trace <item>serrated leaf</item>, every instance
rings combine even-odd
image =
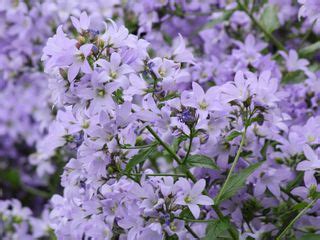
[[[218,205],[223,201],[230,198],[231,197],[237,193],[237,191],[241,189],[245,184],[246,180],[256,169],[260,167],[263,162],[260,162],[253,164],[248,167],[245,169],[237,173],[235,173],[231,176],[230,180],[224,189],[222,193],[221,191],[218,196],[215,200],[215,203]]]
[[[213,240],[220,239],[222,235],[226,234],[227,237],[228,235],[227,230],[230,228],[232,228],[232,226],[227,218],[221,218],[223,219],[216,220],[208,224],[207,228],[206,229],[206,236],[202,239],[205,240]],[[224,239],[226,239],[225,237]]]
[[[300,50],[299,53],[300,57],[308,56],[309,55],[314,53],[318,50],[320,49],[320,41],[319,41],[317,42],[316,42]]]
[[[279,20],[277,15],[278,11],[276,6],[274,5],[267,5],[264,11],[261,16],[260,21],[261,25],[270,33],[271,33],[275,30],[280,27],[280,25]]]
[[[217,170],[219,170],[218,166],[216,165],[212,159],[204,155],[192,155],[187,158],[186,164],[191,167],[196,167],[207,168]]]
[[[235,138],[241,135],[242,133],[238,131],[234,131],[232,132],[226,137],[226,141],[231,141]]]
[[[130,159],[126,166],[126,170],[127,172],[131,171],[132,168],[138,164],[142,163],[143,162],[147,159],[150,154],[156,150],[156,146],[153,146],[147,149],[143,150],[142,150],[137,154]]]
[[[283,78],[281,83],[286,84],[291,84],[303,82],[306,78],[303,72],[304,71],[297,70],[299,71],[289,72],[283,77]]]

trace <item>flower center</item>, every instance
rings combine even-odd
[[[176,231],[177,229],[177,228],[174,223],[173,221],[171,224],[170,222],[170,228],[172,231]]]
[[[313,142],[317,139],[313,136],[308,136],[307,140],[308,138],[308,142]]]
[[[117,78],[117,72],[113,71],[110,72],[110,77],[113,79]]]
[[[189,195],[185,197],[184,200],[186,203],[191,203],[192,201],[191,195],[190,197]]]
[[[159,71],[160,76],[163,77],[166,75],[166,70],[162,68],[160,68]]]
[[[208,105],[205,101],[203,101],[200,103],[199,104],[200,109],[205,110],[207,109]]]
[[[98,89],[97,94],[98,96],[103,97],[105,94],[105,90],[103,89]]]

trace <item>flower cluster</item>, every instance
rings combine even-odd
[[[15,199],[10,200],[0,201],[0,225],[1,223],[0,233],[1,239],[9,240],[10,239],[38,239],[42,237],[48,237],[49,233],[48,210],[43,211],[43,216],[40,218],[33,217],[30,209],[26,207],[22,207],[20,202]]]
[[[10,212],[21,207],[16,200],[1,201],[0,215],[6,230],[1,234],[6,238],[25,238],[56,237],[60,239],[204,239],[307,239],[320,236],[320,187],[319,183],[320,155],[320,124],[319,105],[320,99],[318,42],[320,27],[317,1],[231,1],[210,0],[174,1],[95,1],[90,2],[32,1],[17,3],[6,2],[0,13],[9,36],[1,35],[0,42],[5,47],[0,52],[0,76],[6,82],[0,95],[3,105],[0,117],[0,139],[10,139],[0,144],[11,151],[1,151],[25,167],[26,158],[36,168],[37,180],[16,184],[26,191],[50,202],[42,217],[34,218],[29,210],[21,211],[21,218]],[[21,138],[28,149],[26,154],[16,145]],[[5,177],[14,179],[16,172],[11,170]],[[45,14],[38,9],[47,9]],[[17,101],[6,100],[14,97]]]

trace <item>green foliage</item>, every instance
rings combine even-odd
[[[290,72],[289,72],[286,74],[284,76],[281,83],[286,84],[293,84],[303,82],[305,80],[305,76],[303,71],[299,70],[298,71]]]
[[[261,16],[260,21],[261,25],[265,28],[267,32],[272,33],[272,32],[280,27],[280,25],[277,14],[278,12],[278,11],[275,5],[267,5],[264,11]]]
[[[320,41],[318,41],[300,50],[299,53],[300,57],[306,57],[313,54],[318,50],[320,49]]]
[[[148,156],[156,150],[156,146],[153,146],[145,150],[142,150],[137,154],[131,158],[126,166],[126,171],[129,172],[130,172],[132,168],[141,163],[142,163],[147,160]]]
[[[1,181],[9,183],[13,188],[19,188],[21,184],[20,175],[18,170],[14,169],[10,168],[12,169],[8,169],[5,171],[1,171],[1,173],[0,177]]]
[[[191,155],[193,156],[189,156],[186,161],[187,166],[192,167],[196,167],[207,168],[215,170],[219,170],[218,166],[216,165],[212,159],[204,155]]]
[[[223,201],[230,198],[231,197],[237,193],[237,191],[241,189],[245,184],[246,180],[256,169],[260,167],[263,162],[259,162],[249,166],[249,167],[237,173],[235,173],[231,176],[230,180],[226,186],[223,190],[223,192],[221,192],[220,191],[219,198],[215,199],[215,203],[218,205]]]
[[[320,240],[320,236],[319,234],[309,233],[307,234],[306,234],[300,237],[299,240]]]
[[[190,208],[186,208],[182,210],[179,216],[180,218],[187,219],[194,219],[194,217],[190,210],[188,209]]]
[[[206,229],[206,236],[202,239],[204,240],[208,240],[227,239],[231,239],[229,235],[227,230],[233,228],[233,227],[228,219],[229,218],[222,218],[209,223]]]
[[[229,20],[233,14],[237,9],[231,9],[233,10],[228,10],[224,11],[220,17],[215,19],[214,19],[203,26],[201,30],[205,29],[212,28],[216,25],[225,21]]]
[[[256,199],[255,198],[251,198],[244,202],[242,209],[242,212],[243,216],[246,220],[246,221],[250,222],[251,220],[255,218],[255,213],[263,209],[263,207],[260,202]]]
[[[229,141],[227,142],[231,141],[237,137],[243,134],[241,133],[243,132],[236,131],[231,132],[226,138],[226,141]]]

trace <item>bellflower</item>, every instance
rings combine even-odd
[[[202,196],[202,192],[205,188],[205,180],[203,179],[200,180],[191,187],[190,183],[185,179],[181,178],[176,184],[181,188],[185,190],[184,191],[183,194],[176,199],[175,203],[181,205],[186,205],[190,210],[195,218],[198,218],[200,214],[200,209],[198,205],[212,205],[214,204],[212,199],[207,196],[203,195]]]
[[[76,77],[80,70],[85,73],[90,73],[91,71],[92,70],[87,58],[91,54],[92,44],[85,44],[80,47],[80,49],[75,52],[73,62],[69,67],[68,70],[68,79],[69,81],[73,81],[75,77]]]
[[[72,16],[70,17],[73,25],[79,33],[80,33],[89,29],[90,23],[90,19],[85,11],[80,14],[80,18],[78,19]]]
[[[286,52],[282,51],[279,52],[284,59],[286,63],[287,70],[290,72],[300,70],[307,72],[308,70],[307,65],[308,67],[309,63],[306,59],[299,59],[299,57],[296,51],[292,49],[291,48],[288,54]]]
[[[182,94],[181,98],[181,102],[184,106],[191,107],[195,108],[201,119],[205,119],[210,111],[218,111],[222,110],[222,107],[218,99],[220,94],[218,89],[214,87],[209,88],[206,93],[204,91],[200,85],[193,81],[192,86],[192,92],[187,92],[185,90]]]
[[[224,229],[220,235],[225,238],[302,239],[319,236],[319,187],[320,95],[318,58],[316,37],[320,31],[316,0],[302,0],[297,4],[290,0],[276,1],[231,1],[124,1],[116,0],[68,1],[33,0],[29,1],[1,1],[0,8],[0,175],[6,181],[0,181],[0,238],[7,239],[186,239],[208,239],[221,225]],[[293,209],[296,218],[290,222],[285,216],[291,215]],[[212,207],[214,196],[218,196],[216,205]],[[309,202],[311,206],[298,203]]]
[[[297,166],[297,170],[304,171],[312,171],[316,169],[320,168],[320,161],[317,154],[315,153],[309,145],[305,145],[303,148],[304,153],[307,159],[307,160],[300,162]]]

